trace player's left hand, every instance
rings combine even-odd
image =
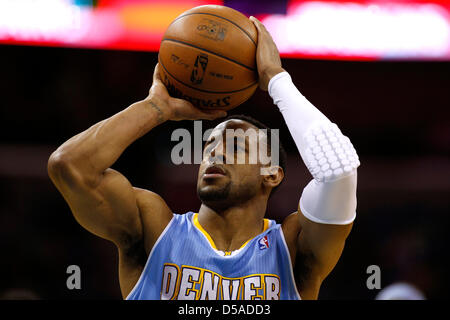
[[[249,19],[253,22],[258,32],[258,42],[256,55],[256,59],[258,71],[259,79],[259,85],[262,90],[267,91],[269,82],[272,77],[281,72],[285,71],[281,65],[281,61],[279,52],[276,45],[273,40],[270,34],[265,27],[259,20],[252,16]]]

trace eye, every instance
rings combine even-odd
[[[235,154],[238,152],[240,148],[239,147],[239,139],[236,137],[234,137],[234,150]]]
[[[203,152],[203,156],[205,156],[211,153],[211,152],[214,147],[214,143],[213,145],[212,141],[207,141],[205,144],[205,146]]]
[[[233,142],[234,142],[233,145],[234,151],[235,153],[245,151],[245,140],[240,137],[234,137]]]

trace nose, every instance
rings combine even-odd
[[[226,157],[224,151],[225,146],[224,145],[222,142],[219,142],[212,148],[209,154],[210,155],[206,154],[206,158],[207,158],[209,162],[218,164],[222,164],[226,163]]]

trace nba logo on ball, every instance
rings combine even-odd
[[[255,92],[259,84],[256,60],[257,36],[257,30],[253,23],[243,14],[229,7],[216,5],[203,5],[187,10],[173,20],[166,30],[161,41],[158,57],[160,76],[167,88],[171,96],[187,100],[199,109],[219,110],[230,110],[240,105],[249,99]]]
[[[196,61],[195,61],[191,76],[191,82],[195,84],[201,84],[203,80],[204,74],[205,73],[208,62],[208,56],[205,54],[200,54],[199,56],[198,54]]]
[[[267,235],[259,239],[259,249],[261,250],[265,250],[263,249],[269,248],[269,243]]]

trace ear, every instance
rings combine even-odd
[[[283,169],[279,166],[269,166],[261,168],[261,173],[263,176],[263,184],[268,187],[273,188],[279,185],[282,181],[284,177],[284,173]]]

